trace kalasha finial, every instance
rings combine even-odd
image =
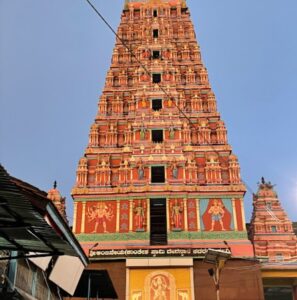
[[[261,177],[261,183],[264,184],[266,183],[264,177]]]
[[[55,179],[53,186],[54,189],[58,188],[57,187],[57,181]]]

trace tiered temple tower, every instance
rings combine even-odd
[[[266,182],[263,177],[259,187],[259,188],[253,199],[253,212],[249,232],[249,236],[254,244],[255,249],[255,253],[258,257],[267,258],[271,261],[289,261],[296,258],[297,254],[297,238],[293,230],[292,224],[283,208],[282,208],[276,192],[273,185],[269,182]]]
[[[143,299],[147,299],[157,285],[170,286],[173,294],[180,289],[180,299],[194,299],[193,280],[193,258],[203,258],[208,248],[226,249],[230,246],[233,256],[253,256],[253,250],[246,231],[243,199],[246,189],[241,180],[239,163],[227,141],[226,127],[217,110],[216,100],[208,79],[208,73],[202,62],[200,50],[185,0],[141,0],[135,1],[126,1],[118,31],[110,68],[107,73],[105,85],[99,100],[97,116],[90,130],[89,143],[78,165],[76,184],[72,191],[74,202],[74,232],[92,260],[125,259],[125,267],[129,269],[129,291],[125,291],[126,299]],[[158,270],[151,271],[151,257],[174,257],[174,261],[153,261],[154,266],[159,266]],[[177,274],[165,268],[169,264],[171,268],[177,267]],[[175,259],[187,256],[189,260]],[[135,257],[144,259],[134,261]],[[139,268],[134,270],[135,263]],[[203,285],[201,289],[210,287]]]
[[[51,200],[58,210],[60,214],[67,223],[68,223],[66,212],[66,198],[61,196],[60,192],[57,188],[57,183],[55,180],[53,187],[53,188],[48,191],[47,198]]]

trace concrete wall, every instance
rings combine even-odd
[[[221,279],[220,290],[221,300],[264,300],[263,286],[259,264],[249,261],[241,260],[231,260],[227,262],[221,273]],[[194,282],[196,299],[211,300],[216,300],[216,292],[213,280],[207,270],[213,267],[211,264],[207,264],[200,260],[201,261],[196,260],[194,263]]]

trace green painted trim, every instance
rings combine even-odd
[[[168,240],[216,240],[221,241],[226,239],[247,240],[247,231],[238,232],[232,231],[226,232],[172,232],[168,233]],[[119,241],[144,240],[149,240],[150,236],[149,232],[133,232],[129,233],[125,233],[103,234],[80,234],[76,235],[78,241],[83,242],[112,241],[110,242]]]
[[[203,232],[170,232],[168,235],[168,239],[171,240],[215,240],[234,239],[248,239],[246,231],[242,232],[235,231],[221,232],[205,232],[201,231]]]
[[[76,235],[76,237],[80,242],[103,241],[118,241],[139,240],[149,240],[150,236],[151,235],[147,232],[133,232],[129,233],[123,233],[103,234],[82,234]]]

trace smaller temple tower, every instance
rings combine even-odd
[[[66,197],[62,197],[58,189],[57,188],[57,183],[55,180],[53,187],[53,188],[48,191],[47,198],[51,200],[58,210],[60,214],[66,222],[68,225],[68,222],[66,212]]]
[[[288,260],[297,255],[297,238],[293,230],[292,222],[291,222],[283,208],[282,208],[276,192],[273,185],[262,177],[262,179],[257,192],[254,196],[253,201],[253,212],[249,232],[249,237],[254,245],[255,255],[259,257],[265,257],[269,259],[269,261],[279,261]]]

